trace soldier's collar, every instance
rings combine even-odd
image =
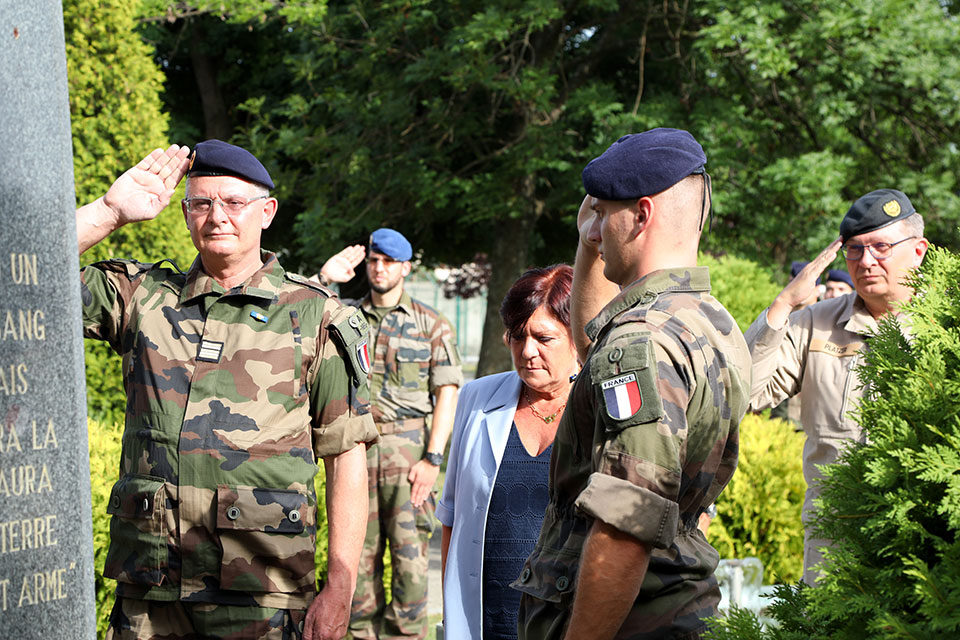
[[[261,251],[262,267],[242,284],[235,287],[228,293],[232,295],[244,295],[269,300],[276,299],[283,283],[284,271],[276,257],[272,252]],[[217,281],[203,270],[199,253],[187,273],[186,281],[183,288],[180,292],[180,303],[184,304],[198,297],[209,294],[223,295],[227,292]]]
[[[625,311],[636,306],[652,304],[660,294],[668,292],[709,292],[711,288],[708,267],[688,267],[659,270],[652,272],[630,284],[605,306],[597,316],[587,323],[585,331],[591,340],[595,340],[600,331],[616,317]]]
[[[400,309],[408,314],[413,314],[412,298],[404,289],[395,309]],[[368,292],[361,301],[361,307],[365,312],[372,313],[374,306],[373,306],[371,294]]]
[[[877,331],[877,322],[867,308],[863,300],[856,294],[849,295],[850,300],[846,307],[840,315],[839,320],[843,325],[845,330],[861,335],[875,335]]]

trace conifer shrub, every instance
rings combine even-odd
[[[716,502],[717,514],[708,531],[708,539],[723,558],[758,557],[764,565],[764,580],[769,583],[776,579],[788,582],[796,581],[802,576],[803,536],[801,513],[806,485],[802,472],[803,435],[796,432],[790,423],[749,413],[740,424],[740,447],[738,467],[733,477]]]
[[[818,639],[901,638],[960,638],[960,365],[960,256],[935,248],[929,251],[920,272],[909,280],[918,293],[903,309],[909,318],[911,339],[904,338],[893,318],[882,319],[877,336],[870,340],[859,374],[870,390],[857,415],[868,444],[852,445],[834,465],[827,466],[815,526],[836,545],[827,555],[820,580],[813,587],[789,586],[780,589],[772,613],[780,628],[762,631],[744,610],[714,625],[711,637],[717,640],[737,638]]]

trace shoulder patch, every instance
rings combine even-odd
[[[621,336],[616,340],[601,346],[590,358],[591,381],[597,391],[598,399],[605,409],[608,429],[618,430],[633,425],[656,421],[662,417],[663,410],[657,382],[657,365],[649,333],[634,333]]]
[[[130,281],[135,280],[166,260],[163,260],[156,264],[139,262],[131,259],[110,259],[97,262],[90,265],[105,271],[124,274]]]
[[[326,296],[331,298],[335,296],[334,292],[330,289],[318,282],[305,277],[297,273],[285,272],[284,275],[285,280],[313,290]]]
[[[358,386],[368,377],[370,369],[370,359],[368,343],[369,326],[361,311],[355,309],[351,315],[330,326],[330,333],[340,345],[346,358],[350,372]]]

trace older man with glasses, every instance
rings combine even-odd
[[[807,487],[803,515],[805,525],[804,580],[810,585],[817,578],[817,566],[823,557],[819,550],[830,542],[814,537],[810,526],[813,501],[819,494],[817,466],[834,462],[846,443],[861,439],[861,430],[851,413],[865,393],[853,367],[861,360],[866,338],[876,332],[878,318],[890,313],[898,317],[900,304],[910,299],[914,291],[904,281],[910,271],[920,266],[929,244],[924,235],[923,219],[903,192],[883,188],[860,197],[849,210],[840,224],[840,236],[790,282],[744,334],[751,350],[753,379],[750,409],[767,409],[803,391],[800,419],[807,437],[803,453],[803,466]],[[793,308],[812,293],[821,274],[841,252],[856,290],[821,302],[792,313]]]

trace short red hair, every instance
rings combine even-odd
[[[542,306],[558,321],[566,328],[570,329],[570,296],[573,274],[571,266],[564,264],[556,264],[543,268],[532,268],[523,273],[507,292],[500,307],[500,317],[509,336],[519,335],[532,315]]]

